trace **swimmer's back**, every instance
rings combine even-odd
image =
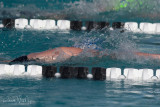
[[[73,47],[60,47],[60,49],[61,49],[67,54],[71,56],[76,56],[80,54],[83,50],[84,49]]]

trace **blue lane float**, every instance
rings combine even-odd
[[[113,22],[112,24],[112,28],[115,29],[125,28],[124,27],[125,24],[121,22]]]
[[[61,78],[71,78],[75,77],[76,73],[75,71],[74,73],[74,68],[73,67],[61,66],[59,70],[60,74],[61,74]]]
[[[95,67],[93,68],[92,69],[92,73],[94,81],[95,80],[106,80],[106,69],[105,68]]]
[[[72,25],[69,27],[73,30],[81,30],[82,28],[82,22],[80,21],[71,21],[71,23],[70,24]]]
[[[14,28],[15,24],[15,20],[13,19],[7,18],[9,19],[4,19],[3,18],[2,23],[5,28]]]
[[[76,77],[76,78],[81,79],[87,79],[87,75],[89,74],[89,69],[86,67],[75,67],[75,70],[73,70],[77,72]]]
[[[73,67],[61,66],[59,70],[59,72],[61,76],[59,77],[64,78],[72,78],[83,79],[87,79],[87,74],[88,76],[89,71],[87,67]]]
[[[109,23],[107,22],[97,22],[89,21],[85,23],[86,25],[86,29],[89,30],[95,29],[96,30],[100,30],[105,28],[109,28]]]
[[[55,75],[57,72],[57,67],[53,66],[42,66],[42,75],[47,78],[51,78],[55,77]]]

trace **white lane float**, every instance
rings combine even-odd
[[[124,26],[124,28],[128,30],[129,31],[133,31],[134,32],[138,30],[138,23],[134,22],[126,22]]]
[[[58,20],[57,23],[58,28],[61,30],[70,30],[70,21],[68,20]]]
[[[136,80],[140,78],[141,76],[139,74],[139,70],[137,69],[131,68],[127,68],[125,69],[124,70],[124,75],[126,78],[127,79],[131,79]]]
[[[23,29],[28,26],[28,20],[23,18],[19,18],[21,19],[15,19],[15,28],[18,29]]]
[[[0,28],[3,28],[5,26],[2,24],[0,24]]]
[[[160,69],[157,69],[156,71],[156,75],[159,80],[160,78]]]
[[[160,34],[160,23],[155,23],[156,27],[155,25],[155,34]]]
[[[39,19],[32,19],[31,18],[30,23],[31,28],[38,30],[39,30],[43,29],[44,25],[43,20]]]
[[[93,75],[91,74],[87,74],[87,78],[90,79],[94,78],[93,77]]]
[[[151,80],[154,75],[154,73],[152,69],[139,69],[139,73],[138,73],[141,79],[144,80]]]
[[[4,75],[9,73],[10,69],[11,66],[7,64],[0,64],[0,75]]]
[[[57,28],[55,20],[46,19],[48,20],[43,20],[43,25],[44,23],[43,28],[43,29],[48,30],[57,29]]]
[[[120,79],[121,73],[121,69],[119,68],[107,68],[106,71],[106,78],[109,79]]]
[[[23,75],[25,72],[25,67],[26,66],[17,64],[15,65],[11,65],[9,74],[19,76],[19,75]]]
[[[155,33],[156,25],[156,24],[149,23],[143,22],[145,23],[140,23],[140,30],[144,33],[154,34]]]
[[[42,66],[34,65],[28,65],[27,69],[27,73],[25,74],[32,76],[37,76],[41,75],[42,77]]]
[[[56,74],[55,72],[55,77],[58,78],[62,77],[61,76],[61,74],[57,72]]]

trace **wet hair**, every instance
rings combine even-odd
[[[25,62],[29,61],[28,57],[26,56],[21,56],[17,58],[16,58],[9,63],[21,62]]]

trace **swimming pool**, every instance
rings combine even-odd
[[[114,67],[118,67],[122,69],[127,68],[134,68],[138,69],[145,68],[149,68],[154,70],[159,69],[160,64],[159,60],[148,59],[141,57],[137,57],[132,54],[133,51],[138,51],[150,53],[160,53],[159,46],[160,34],[150,34],[142,33],[126,32],[120,33],[120,30],[112,30],[106,29],[100,30],[82,31],[66,30],[68,31],[60,30],[32,30],[24,29],[20,30],[12,29],[0,29],[0,58],[11,59],[19,56],[28,54],[34,52],[38,52],[57,47],[66,46],[72,46],[84,48],[89,48],[93,49],[104,50],[109,49],[109,53],[110,52],[118,53],[116,59],[111,59],[110,57],[96,58],[86,58],[87,54],[85,54],[82,56],[74,57],[64,62],[51,64],[57,66],[83,66],[91,68],[94,67],[101,67],[105,68]],[[160,85],[159,81],[152,81],[148,82],[144,81],[118,80],[113,81],[109,80],[103,81],[98,81],[78,79],[49,79],[38,77],[35,78],[31,77],[18,77],[13,76],[9,77],[1,77],[0,82],[0,104],[3,106],[43,106],[97,106],[155,106],[159,106],[159,101],[160,97],[159,90],[160,92],[159,85]],[[100,17],[93,19],[91,17],[95,16],[100,11],[96,10],[89,9],[85,12],[86,8],[82,9],[81,7],[86,6],[96,6],[97,2],[93,0],[94,2],[91,1],[90,4],[85,4],[86,2],[81,1],[77,2],[80,4],[78,8],[81,12],[83,17],[79,18],[82,20],[103,20],[107,17],[98,16]],[[141,19],[136,17],[132,18],[128,16],[124,18],[122,16],[120,21],[127,21],[131,20],[139,22],[146,20],[147,21],[158,22],[157,18],[146,17]],[[50,10],[46,10],[48,5],[43,3],[53,3],[45,1],[40,2],[32,1],[34,2],[28,1],[27,3],[34,5],[34,3],[40,7],[39,9],[50,11],[52,8]],[[15,0],[14,3],[7,3],[10,1],[2,1],[4,6],[2,9],[9,9],[12,7],[17,6]],[[68,12],[75,9],[75,2],[71,1],[69,6],[72,7],[68,10],[65,11]],[[73,17],[69,17],[69,15],[64,19],[78,19],[76,16],[77,12],[73,12]],[[54,6],[53,10],[60,12],[61,8]],[[118,15],[115,19],[107,18],[106,21],[118,20]],[[61,7],[61,2],[55,3],[56,1],[52,2]],[[35,18],[39,18],[43,16],[34,15]],[[17,9],[21,9],[21,7],[17,7],[14,12],[17,12]],[[87,18],[82,14],[88,14]],[[20,4],[25,4],[22,0]],[[27,6],[27,10],[23,9],[26,11],[30,10]],[[8,17],[16,17],[12,15]],[[7,16],[2,15],[2,18]],[[97,13],[95,14],[89,14],[90,13]],[[157,1],[153,1],[153,5],[154,3]],[[99,2],[104,3],[105,1]],[[10,14],[12,12],[9,10]],[[29,17],[27,13],[27,17]]]

